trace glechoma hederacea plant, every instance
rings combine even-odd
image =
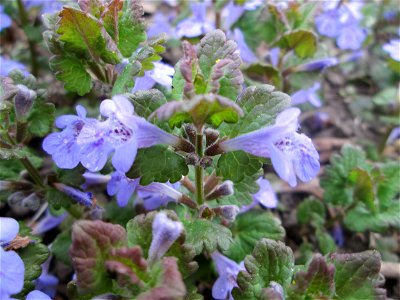
[[[386,291],[382,289],[381,256],[376,249],[353,254],[335,252],[344,242],[343,228],[356,232],[382,232],[392,227],[398,228],[398,167],[394,161],[367,161],[365,151],[347,145],[325,170],[322,182],[325,203],[313,198],[306,199],[298,206],[297,219],[303,229],[308,225],[315,234],[316,248],[323,254],[303,252],[310,243],[304,239],[299,259],[284,242],[285,230],[275,210],[279,201],[269,180],[275,175],[291,188],[315,181],[320,171],[320,157],[310,137],[300,130],[301,109],[293,106],[307,103],[318,108],[323,105],[319,95],[321,84],[313,79],[326,68],[357,60],[367,35],[358,4],[353,1],[333,1],[335,5],[325,4],[315,19],[316,32],[332,39],[331,44],[342,51],[352,50],[339,59],[325,55],[307,19],[315,14],[317,3],[254,1],[208,1],[183,4],[184,12],[171,23],[160,11],[154,14],[154,25],[146,28],[142,4],[136,0],[80,0],[75,3],[53,3],[53,9],[42,3],[44,31],[43,38],[51,55],[50,70],[70,94],[87,100],[73,105],[74,112],[54,108],[63,101],[48,98],[44,80],[40,80],[34,40],[28,29],[30,7],[36,7],[28,1],[17,0],[16,5],[8,3],[6,12],[17,11],[29,42],[33,75],[27,73],[25,66],[2,58],[2,63],[22,70],[2,71],[0,115],[1,199],[19,215],[24,216],[20,222],[10,217],[0,217],[0,299],[49,299],[54,297],[59,278],[52,275],[51,264],[62,263],[69,271],[62,279],[67,285],[65,293],[72,299],[204,299],[297,299],[386,299]],[[160,61],[170,39],[182,39],[181,56],[174,68]],[[393,51],[396,40],[382,48],[391,55],[389,61],[394,73],[399,61]],[[51,244],[42,236],[61,224],[61,230]],[[267,56],[259,57],[261,47],[257,38],[268,44]],[[11,26],[11,18],[4,12],[1,29]],[[208,21],[207,7],[212,5],[215,22]],[[43,151],[32,148],[38,141]],[[301,82],[301,76],[312,79]]]

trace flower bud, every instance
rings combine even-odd
[[[165,213],[161,212],[156,215],[152,224],[152,240],[149,251],[148,261],[150,264],[159,259],[165,254],[172,245],[179,237],[182,233],[184,229],[182,223],[178,221],[173,221],[167,217]]]
[[[192,165],[196,166],[199,162],[199,156],[197,154],[193,153],[190,153],[186,156],[185,161],[186,159],[186,164],[188,165]]]
[[[15,106],[15,110],[16,116],[19,121],[26,121],[26,119],[32,107],[34,101],[37,97],[37,95],[35,91],[31,90],[25,86],[20,84],[16,86],[19,88],[14,101]]]
[[[184,124],[183,127],[185,136],[187,137],[190,142],[194,145],[196,142],[196,131],[195,127],[191,124]]]
[[[88,207],[92,207],[94,203],[93,201],[93,197],[92,193],[88,192],[86,193],[61,183],[54,183],[54,185],[57,189],[65,194],[80,204],[85,206]]]
[[[237,215],[240,211],[240,209],[238,206],[234,205],[224,205],[214,209],[215,213],[219,214],[221,216],[229,221],[234,221]]]
[[[220,197],[229,195],[233,194],[234,190],[233,189],[233,182],[229,180],[225,181],[220,185],[216,187],[213,191],[209,193],[206,197],[207,200],[212,200]]]
[[[199,165],[203,168],[211,167],[213,162],[212,158],[206,156],[206,157],[201,158],[200,163],[199,161]]]
[[[206,130],[205,128],[206,144],[207,147],[211,145],[217,141],[219,137],[219,132],[216,130],[211,128],[207,128]]]

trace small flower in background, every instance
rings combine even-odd
[[[183,197],[182,193],[178,191],[180,184],[179,182],[172,184],[168,182],[164,184],[165,183],[161,183],[155,182],[145,186],[139,185],[137,191],[138,195],[143,201],[143,206],[147,211],[154,210],[160,207],[165,206],[170,202],[177,202]]]
[[[126,177],[124,173],[116,171],[111,175],[111,179],[107,185],[107,191],[108,195],[112,196],[116,195],[118,205],[121,207],[127,206],[129,200],[134,193],[139,183],[139,179],[131,179]]]
[[[297,181],[296,176],[304,182],[309,181],[315,177],[319,171],[320,167],[319,160],[319,155],[312,142],[306,135],[297,133],[298,125],[298,117],[301,111],[297,108],[289,108],[282,112],[277,116],[275,124],[225,141],[220,144],[220,149],[226,152],[238,150],[242,150],[257,156],[271,158],[272,164],[279,177],[287,182],[293,187],[297,185]]]
[[[230,300],[234,300],[231,294],[232,289],[237,286],[236,280],[237,276],[240,271],[245,270],[243,261],[239,264],[228,258],[217,252],[213,252],[211,256],[214,262],[219,276],[215,282],[212,288],[212,295],[214,299],[221,300],[227,299],[229,297]]]
[[[157,83],[168,88],[172,88],[172,78],[175,72],[173,67],[164,63],[160,62],[154,62],[154,69],[152,70],[146,71],[143,77],[137,77],[135,81],[135,85],[131,91],[134,92],[141,90],[146,90],[150,89]]]
[[[149,249],[148,260],[150,264],[161,258],[168,250],[176,240],[177,240],[184,230],[182,223],[178,221],[174,221],[168,218],[168,216],[163,212],[161,212],[156,215],[152,224],[152,241]]]
[[[51,300],[51,298],[49,296],[42,292],[37,290],[33,290],[35,291],[31,291],[26,297],[26,300]]]
[[[36,235],[40,235],[56,227],[61,224],[63,220],[67,217],[68,214],[66,212],[60,215],[61,216],[56,216],[52,215],[49,209],[47,209],[44,217],[41,219],[35,224],[34,225],[32,230],[32,234]]]
[[[227,31],[231,28],[233,24],[237,22],[244,13],[245,11],[249,11],[257,9],[260,5],[264,3],[264,1],[262,0],[251,0],[249,1],[243,1],[246,2],[242,5],[237,5],[236,6],[235,1],[231,1],[226,5],[222,11],[221,15],[223,20],[223,28]]]
[[[27,71],[26,66],[19,62],[9,59],[6,58],[2,56],[0,56],[0,75],[6,77],[12,70],[17,69],[21,70],[25,76],[29,74]]]
[[[151,38],[161,34],[166,34],[167,36],[171,38],[175,37],[175,30],[171,25],[175,17],[175,13],[173,12],[166,15],[160,12],[156,12],[153,17],[152,21],[149,25],[147,30],[147,34],[148,38]]]
[[[342,247],[344,246],[345,240],[343,230],[340,224],[336,223],[337,224],[334,224],[332,231],[332,235],[337,246]]]
[[[384,44],[383,46],[383,50],[389,54],[391,58],[397,61],[400,61],[400,39],[392,39],[394,40],[390,40],[389,43]]]
[[[321,86],[319,82],[315,82],[311,87],[303,89],[300,90],[291,95],[292,101],[292,105],[299,105],[308,102],[315,107],[321,107],[322,105],[321,101],[317,92],[320,88]]]
[[[333,57],[327,57],[329,58],[324,58],[312,60],[306,63],[299,65],[294,68],[294,71],[298,72],[303,71],[321,71],[325,69],[326,68],[337,65],[339,61],[338,60],[337,58]]]
[[[179,37],[186,37],[191,38],[200,36],[205,34],[211,31],[215,28],[215,25],[207,20],[207,15],[206,17],[208,3],[204,2],[195,3],[191,3],[190,5],[192,12],[192,16],[178,23],[176,27],[176,35]]]
[[[272,187],[270,183],[267,179],[262,178],[261,176],[257,181],[257,185],[258,184],[260,188],[258,192],[252,195],[253,201],[250,205],[244,206],[243,205],[240,212],[242,213],[247,211],[253,208],[257,205],[261,205],[262,207],[269,208],[276,208],[278,203],[278,199],[275,192]]]
[[[395,141],[400,138],[400,126],[398,127],[393,128],[390,134],[387,139],[386,144],[387,145],[391,144]]]
[[[54,0],[50,1],[46,0],[24,0],[24,4],[27,9],[30,9],[36,7],[40,7],[41,11],[41,14],[50,14],[55,12],[61,10],[64,5],[68,4],[69,1]]]
[[[332,38],[336,38],[336,42],[338,47],[343,50],[356,50],[360,49],[367,35],[365,29],[361,28],[359,23],[362,18],[361,8],[364,4],[360,1],[352,1],[345,3],[339,3],[336,1],[327,1],[324,5],[324,12],[315,19],[315,22],[318,32],[322,35]]]
[[[276,47],[269,50],[269,56],[272,66],[276,67],[278,64],[279,63],[280,49],[279,47]]]
[[[237,28],[235,28],[233,32],[233,35],[232,33],[228,34],[229,37],[236,41],[237,45],[237,50],[239,53],[244,63],[251,64],[256,63],[258,60],[257,56],[256,56],[246,43],[244,36],[241,30]]]
[[[81,205],[88,207],[93,207],[94,205],[93,197],[92,193],[88,192],[83,192],[79,190],[61,183],[54,183],[54,185],[57,189],[71,198]]]
[[[7,28],[11,26],[12,22],[12,20],[4,11],[4,6],[2,5],[0,5],[0,31]]]

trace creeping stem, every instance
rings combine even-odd
[[[203,174],[203,169],[201,165],[197,164],[195,167],[195,176],[196,196],[196,200],[199,205],[202,205],[204,200],[204,196],[203,179],[204,181]],[[202,127],[197,130],[196,139],[196,153],[200,159],[203,157],[203,127]]]

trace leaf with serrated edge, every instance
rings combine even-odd
[[[133,104],[135,109],[135,113],[140,116],[147,119],[150,115],[153,112],[157,109],[163,104],[168,103],[163,93],[156,89],[151,89],[149,90],[138,91],[132,94],[127,95],[129,99]]]
[[[140,149],[137,154],[135,161],[131,169],[125,174],[130,178],[140,178],[140,185],[147,185],[153,182],[167,182],[174,183],[180,180],[184,176],[188,174],[188,168],[183,157],[168,148],[164,146],[155,146],[147,148]]]
[[[285,48],[289,50],[294,50],[297,56],[301,58],[305,58],[310,57],[314,55],[317,49],[317,36],[314,32],[300,29],[300,30],[293,31],[285,34],[278,43],[281,48]]]
[[[375,299],[373,291],[377,282],[381,265],[379,251],[364,251],[366,252],[347,254],[340,254],[334,253],[329,256],[329,261],[333,263],[336,267],[335,280],[335,294],[333,299]]]
[[[305,299],[331,299],[331,296],[334,294],[335,288],[334,276],[335,272],[335,267],[333,264],[327,263],[325,258],[319,254],[315,254],[308,266],[307,271],[300,271],[295,274],[294,281],[294,286],[290,287],[289,295],[290,299],[296,300]]]
[[[232,137],[259,129],[259,128],[273,124],[278,114],[290,106],[291,98],[286,94],[281,92],[275,91],[273,86],[267,85],[263,85],[257,87],[253,86],[249,87],[241,94],[240,98],[238,98],[237,103],[243,110],[245,114],[239,121],[237,124],[231,125],[225,125],[220,128],[221,134]]]
[[[253,250],[256,243],[262,238],[267,238],[275,240],[281,240],[285,235],[285,231],[281,224],[280,220],[278,219],[270,213],[259,210],[254,210],[238,215],[236,218],[232,228],[231,229],[233,233],[233,242],[229,248],[224,254],[237,262],[242,261],[245,257],[248,254]]]
[[[262,295],[262,289],[268,287],[272,281],[280,284],[285,291],[291,282],[294,266],[294,258],[292,250],[281,242],[263,238],[257,243],[251,255],[247,255],[244,261],[246,271],[240,271],[237,278],[238,287],[233,289],[232,294],[235,299],[261,299]]]

